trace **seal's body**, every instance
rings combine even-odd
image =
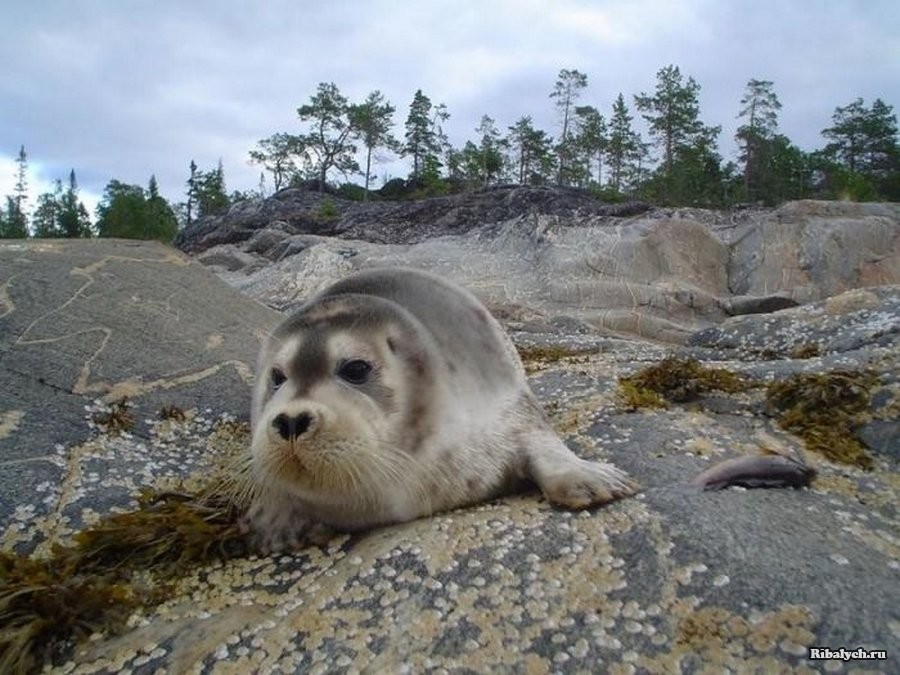
[[[415,270],[393,268],[362,272],[331,286],[282,323],[270,337],[260,353],[252,410],[254,500],[248,515],[264,547],[274,549],[293,543],[310,524],[321,523],[347,531],[410,519],[493,497],[532,480],[553,503],[574,509],[603,503],[634,492],[635,485],[614,466],[578,459],[553,432],[526,381],[524,370],[510,339],[481,303],[469,292],[435,276]]]

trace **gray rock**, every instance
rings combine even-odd
[[[134,620],[125,635],[89,641],[72,657],[79,672],[215,669],[300,672],[332,669],[380,672],[447,670],[537,672],[598,672],[618,664],[649,672],[697,670],[770,672],[824,666],[806,658],[809,646],[868,647],[899,653],[897,456],[884,451],[870,473],[809,456],[821,474],[811,489],[698,492],[687,485],[692,477],[718,460],[765,448],[797,452],[801,443],[762,414],[757,392],[658,411],[628,412],[617,402],[616,379],[671,352],[661,343],[604,336],[586,328],[581,312],[546,316],[527,304],[495,304],[501,319],[530,329],[510,333],[519,345],[569,347],[582,353],[529,363],[532,385],[558,431],[581,456],[612,460],[644,485],[640,495],[594,511],[571,513],[553,509],[532,492],[354,536],[339,535],[289,555],[232,560],[186,576],[176,598]],[[218,447],[217,420],[247,418],[249,377],[259,334],[269,330],[280,315],[234,292],[199,265],[160,245],[109,241],[0,243],[0,515],[2,548],[45,553],[99,514],[130,506],[139,487],[206,470]],[[898,288],[853,291],[815,305],[728,319],[720,328],[692,337],[680,351],[761,379],[836,366],[875,369],[881,378],[874,404],[880,421],[896,425],[900,351],[897,347]],[[306,294],[361,257],[369,263],[391,257],[366,242],[353,243],[357,257],[343,257],[339,243],[319,243],[267,267],[269,288]],[[129,436],[109,436],[92,419],[105,402],[128,393],[138,424]],[[785,351],[799,339],[816,339],[825,355],[806,359],[762,360],[753,350],[771,344]],[[545,228],[496,236],[525,241],[538,235],[575,257],[579,239],[566,240],[567,229],[538,218]],[[477,270],[491,259],[492,241],[481,241],[484,253],[461,271],[502,297],[492,270]],[[642,264],[657,227],[647,223],[644,237],[631,237],[621,257]],[[676,247],[659,266],[694,274],[687,250]],[[161,422],[154,413],[164,404],[177,404],[189,414],[183,423]],[[563,254],[539,249],[517,263],[537,277],[541,257]],[[861,435],[891,443],[897,427],[872,426]],[[680,237],[680,219],[660,218],[668,236]],[[435,260],[458,244],[430,241]]]

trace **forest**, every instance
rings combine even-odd
[[[301,133],[278,131],[261,140],[249,152],[249,160],[262,168],[257,190],[227,192],[223,165],[201,170],[192,160],[186,173],[184,201],[172,204],[162,197],[152,175],[146,187],[109,180],[93,221],[80,201],[74,169],[65,184],[57,179],[54,191],[39,196],[32,210],[28,206],[26,148],[19,149],[15,190],[0,203],[0,237],[117,237],[171,240],[178,229],[205,215],[220,213],[239,200],[265,197],[272,189],[301,186],[356,200],[417,199],[505,184],[582,187],[604,201],[642,200],[656,205],[725,208],[740,205],[776,205],[792,199],[833,199],[863,201],[900,201],[900,149],[894,108],[879,98],[868,104],[860,97],[834,110],[829,127],[821,130],[822,148],[804,152],[779,130],[780,103],[772,80],[750,79],[736,108],[738,156],[728,161],[718,151],[721,128],[703,123],[699,103],[700,85],[672,64],[657,71],[655,90],[626,97],[620,92],[608,112],[583,103],[588,76],[576,70],[561,69],[547,97],[556,112],[557,126],[552,131],[536,128],[532,116],[522,116],[503,131],[488,114],[479,119],[473,138],[454,148],[444,130],[451,111],[417,89],[409,106],[401,134],[396,133],[395,108],[378,89],[356,104],[348,100],[334,83],[321,83],[297,113]],[[387,180],[377,189],[372,188],[378,164],[391,155],[407,161],[409,176]],[[643,119],[643,134],[635,128],[636,115]]]

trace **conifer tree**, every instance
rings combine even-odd
[[[439,156],[448,144],[441,124],[450,117],[444,104],[433,105],[430,99],[420,89],[415,92],[405,124],[405,141],[402,151],[403,156],[412,157],[413,165],[411,176],[415,179],[426,177],[435,179],[439,173],[440,165]]]
[[[561,69],[558,78],[549,97],[555,99],[555,104],[560,117],[561,129],[557,151],[558,158],[557,183],[562,185],[569,166],[574,160],[577,153],[571,138],[571,120],[576,102],[580,97],[582,91],[587,85],[587,76],[576,70]]]
[[[608,132],[608,140],[605,153],[610,175],[609,185],[620,193],[626,185],[635,170],[634,166],[642,149],[642,144],[639,136],[633,129],[631,123],[633,118],[630,114],[622,94],[620,92],[613,105]]]
[[[344,174],[359,172],[359,168],[354,158],[356,148],[352,143],[354,130],[350,117],[350,105],[334,83],[319,83],[316,94],[311,97],[309,103],[296,109],[301,121],[310,123],[311,129],[308,133],[300,136],[299,141],[304,151],[313,155],[319,191],[324,193],[328,171],[335,169]]]
[[[777,131],[777,115],[782,106],[774,92],[772,81],[752,79],[747,83],[746,92],[740,102],[741,106],[738,117],[746,120],[738,129],[735,138],[741,146],[740,159],[743,163],[744,187],[747,198],[754,199],[758,197],[759,184],[765,180],[767,171],[766,160],[771,157],[770,146]]]
[[[384,97],[380,91],[376,90],[370,93],[364,102],[350,107],[349,117],[356,136],[362,143],[366,151],[364,201],[368,200],[370,180],[372,176],[372,165],[373,155],[380,147],[395,151],[399,149],[399,143],[390,133],[393,123],[393,116],[395,109]]]

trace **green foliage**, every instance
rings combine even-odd
[[[17,167],[16,172],[16,183],[14,189],[14,196],[6,198],[6,210],[0,210],[0,238],[24,238],[28,236],[28,220],[25,210],[25,204],[27,200],[27,155],[22,145],[16,160]]]
[[[35,237],[50,238],[80,238],[93,236],[90,219],[84,204],[78,200],[78,188],[74,170],[71,170],[67,187],[64,191],[60,180],[55,181],[53,193],[45,193],[39,196],[36,208],[32,218],[32,224]]]
[[[885,198],[900,199],[898,188],[898,174],[900,170],[900,147],[897,140],[898,129],[896,117],[891,106],[877,98],[870,108],[865,106],[863,99],[859,98],[847,106],[836,108],[832,120],[834,125],[821,131],[824,136],[832,141],[822,150],[821,157],[826,181],[829,193],[838,198],[865,199]],[[838,166],[846,171],[837,170]]]
[[[260,165],[272,174],[275,192],[286,186],[291,182],[292,177],[300,172],[295,160],[297,156],[302,154],[303,145],[299,136],[287,133],[276,133],[271,136],[258,142],[258,148],[250,151],[250,161]]]
[[[449,145],[441,125],[449,119],[449,114],[444,104],[433,105],[430,99],[419,88],[414,95],[405,124],[405,142],[401,151],[402,156],[410,156],[413,160],[413,169],[411,175],[413,179],[423,179],[430,184],[435,184],[434,171],[440,172],[440,154]],[[425,175],[430,171],[432,175]]]
[[[385,100],[381,92],[376,90],[370,93],[364,103],[357,105],[350,106],[349,117],[355,135],[362,143],[366,151],[366,165],[364,173],[365,182],[363,200],[368,200],[369,186],[372,175],[372,162],[374,152],[380,148],[384,148],[399,152],[400,144],[390,133],[393,123],[393,115],[395,108]]]
[[[608,136],[605,152],[608,169],[610,175],[609,184],[616,192],[631,189],[637,185],[639,178],[639,163],[646,151],[645,147],[639,135],[633,129],[631,123],[633,118],[629,112],[623,96],[620,92],[613,105],[611,118],[608,127]]]
[[[774,179],[773,153],[775,149],[772,145],[777,129],[777,113],[782,106],[773,90],[773,81],[751,79],[747,85],[745,95],[740,101],[741,107],[738,117],[746,120],[738,129],[735,138],[741,146],[740,159],[743,163],[744,196],[746,200],[755,201],[759,199],[765,194],[764,185]],[[773,196],[768,192],[770,200]]]
[[[311,97],[309,103],[296,109],[301,122],[308,122],[311,128],[309,132],[298,137],[300,145],[311,159],[312,168],[317,173],[319,192],[325,191],[328,172],[334,168],[345,175],[358,172],[360,168],[354,158],[356,148],[353,144],[354,129],[351,117],[351,106],[334,83],[319,83],[316,94]]]
[[[571,136],[571,124],[574,106],[582,91],[587,85],[587,76],[576,70],[561,69],[549,97],[555,100],[555,104],[560,117],[561,131],[557,148],[557,183],[561,185],[566,184],[572,173],[571,166],[574,162],[577,155],[577,148]]]
[[[635,97],[636,105],[649,125],[650,133],[663,154],[663,160],[655,181],[656,200],[666,204],[709,203],[710,183],[720,177],[711,175],[702,180],[698,172],[711,168],[713,159],[717,157],[715,147],[720,127],[707,127],[699,119],[699,86],[691,76],[685,81],[678,67],[671,65],[658,70],[656,90],[653,95],[643,93]],[[684,191],[694,185],[702,189],[703,194],[693,195]]]
[[[493,119],[485,114],[476,130],[481,136],[478,145],[469,140],[460,152],[451,152],[448,158],[448,166],[451,177],[457,177],[465,181],[469,188],[478,186],[485,187],[494,182],[503,174],[505,160],[503,151],[507,145],[505,139],[502,139]]]
[[[553,173],[554,163],[552,139],[542,130],[534,129],[531,116],[526,116],[521,118],[512,126],[508,128],[509,133],[506,140],[506,146],[513,151],[512,163],[514,167],[514,172],[519,184],[526,185],[544,185],[550,182]]]
[[[28,236],[27,223],[27,218],[13,197],[6,196],[6,209],[0,209],[0,238],[24,238]]]
[[[596,162],[597,171],[596,184],[601,186],[603,175],[603,158],[609,141],[606,120],[594,106],[577,106],[575,110],[575,146],[578,152],[578,159],[573,164],[579,167],[577,179],[573,182],[580,185],[591,182],[592,162]]]
[[[177,220],[171,207],[159,194],[155,177],[151,177],[147,192],[139,186],[126,184],[112,179],[106,186],[103,199],[98,207],[97,227],[99,236],[138,239],[149,239],[170,242],[177,232]]]
[[[208,171],[200,171],[192,160],[190,167],[191,173],[188,182],[188,224],[193,213],[197,218],[221,213],[228,209],[231,203],[226,191],[223,166],[220,158],[216,168]]]
[[[318,219],[323,220],[332,220],[339,217],[339,211],[334,201],[326,196],[320,203],[317,214]]]

